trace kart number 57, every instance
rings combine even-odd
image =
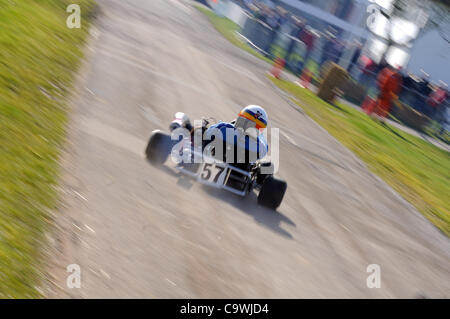
[[[201,178],[204,180],[212,182],[217,183],[218,180],[221,174],[225,169],[225,167],[221,167],[214,164],[205,163],[203,170],[201,174]]]

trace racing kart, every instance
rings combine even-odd
[[[224,161],[220,158],[213,156],[207,156],[200,150],[194,150],[190,147],[182,147],[179,152],[188,152],[188,157],[193,160],[177,163],[175,168],[180,172],[195,179],[199,182],[209,186],[226,190],[240,196],[245,196],[254,190],[259,191],[257,199],[258,204],[274,210],[278,208],[281,203],[287,188],[287,183],[273,176],[273,164],[262,159],[250,162],[246,161],[242,163],[235,162],[231,163]],[[150,164],[157,166],[163,165],[173,150],[174,145],[182,140],[180,139],[174,141],[171,135],[160,130],[156,130],[152,132],[145,151],[146,157]],[[191,135],[192,141],[195,134],[199,132],[202,134],[214,119],[202,119],[202,127],[192,128]],[[194,161],[195,156],[199,157],[203,160],[199,162]],[[174,130],[172,121],[169,129]],[[202,151],[206,145],[203,145]]]

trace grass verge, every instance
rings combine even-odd
[[[66,101],[78,66],[82,57],[83,45],[88,33],[89,21],[94,9],[94,0],[41,0],[37,1],[9,0],[0,0],[0,73],[0,298],[29,298],[41,296],[36,288],[40,279],[40,248],[43,241],[43,234],[50,224],[49,211],[55,208],[59,150],[64,139],[67,114]],[[69,14],[65,11],[69,4],[80,4],[82,17],[80,29],[70,29],[65,25]]]
[[[413,205],[427,218],[443,232],[448,236],[450,235],[450,206],[449,202],[450,186],[450,158],[448,153],[421,139],[406,133],[389,125],[384,125],[370,119],[367,115],[344,104],[332,105],[323,101],[307,89],[303,89],[294,83],[269,77],[277,86],[293,95],[298,99],[297,104],[313,119],[344,145],[352,151],[367,164],[370,169]]]

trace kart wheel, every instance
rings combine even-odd
[[[274,172],[274,165],[270,162],[261,162],[260,165],[256,179],[256,184],[260,187],[263,185],[264,181],[267,177],[272,176]]]
[[[287,188],[287,182],[277,179],[272,176],[270,176],[265,179],[260,191],[258,195],[258,204],[275,210],[281,203]]]
[[[162,165],[167,159],[171,151],[172,142],[171,140],[171,136],[163,132],[159,131],[154,131],[151,136],[147,145],[145,153],[147,160],[153,165]]]

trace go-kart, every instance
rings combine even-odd
[[[260,191],[257,198],[258,204],[275,210],[281,203],[287,188],[287,183],[273,176],[273,164],[263,159],[252,161],[246,160],[242,162],[236,161],[226,161],[222,156],[215,156],[214,152],[208,154],[204,151],[209,143],[203,141],[201,146],[196,148],[192,146],[196,134],[203,134],[209,125],[216,121],[212,119],[202,119],[201,127],[194,128],[179,119],[185,114],[177,113],[176,118],[169,126],[172,132],[180,128],[187,128],[189,136],[182,138],[157,130],[152,132],[145,151],[146,158],[153,166],[163,166],[170,154],[177,159],[184,158],[183,162],[178,160],[175,168],[180,172],[193,178],[202,184],[226,190],[240,196],[245,196],[254,190]]]

